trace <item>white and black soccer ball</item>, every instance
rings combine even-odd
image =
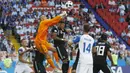
[[[67,1],[65,5],[66,5],[66,8],[72,8],[73,6],[73,2],[71,1]]]

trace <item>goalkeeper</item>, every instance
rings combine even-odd
[[[53,61],[48,53],[48,49],[49,50],[53,51],[54,56],[57,62],[60,61],[57,59],[59,59],[55,48],[49,43],[48,44],[47,38],[48,32],[48,28],[52,26],[57,24],[59,22],[66,16],[67,16],[67,14],[64,10],[64,12],[57,16],[52,19],[47,19],[46,16],[42,15],[41,17],[41,21],[39,27],[38,26],[38,31],[34,40],[34,41],[36,48],[39,52],[40,53],[44,54],[48,62],[54,70],[56,72],[62,72],[60,70],[56,68],[53,62]],[[37,65],[39,65],[38,63]]]

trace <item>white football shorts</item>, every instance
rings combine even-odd
[[[13,73],[30,73],[34,71],[28,66],[30,65],[24,64],[17,64],[15,68],[15,72]]]
[[[76,70],[76,73],[93,73],[93,65],[83,64],[79,63]]]

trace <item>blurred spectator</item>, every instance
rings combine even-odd
[[[50,19],[52,18],[52,14],[49,12],[48,11],[47,18]]]
[[[107,40],[111,45],[114,44],[115,40],[116,39],[112,36],[109,36]]]
[[[11,49],[10,54],[14,54],[15,53],[15,49],[16,49],[12,43],[10,43],[9,46]]]
[[[88,8],[84,7],[83,9],[82,7],[82,11],[87,13],[88,12]]]
[[[17,10],[15,9],[14,8],[11,15],[17,15]]]
[[[113,0],[109,0],[108,3],[109,6],[110,4],[110,8],[109,11],[111,12],[115,12],[116,11],[115,6],[116,6],[116,2]]]
[[[118,64],[118,51],[115,47],[112,52],[112,58],[115,66],[119,65]]]
[[[1,6],[0,7],[0,19],[1,21],[2,12],[3,10]]]
[[[54,6],[55,5],[54,0],[49,0],[48,2],[48,6]]]
[[[7,52],[8,51],[0,51],[0,61],[2,61],[6,58]]]
[[[0,41],[0,51],[7,51],[7,49],[1,40]]]
[[[130,38],[130,29],[127,34],[127,37]]]
[[[126,11],[127,12],[129,12],[130,10],[130,4],[128,0],[126,4],[125,3]]]
[[[114,6],[116,5],[115,1],[113,0],[109,0],[108,3],[109,5]]]
[[[12,60],[13,61],[17,61],[17,57],[18,59],[15,49],[16,51],[16,49],[12,43],[10,47],[11,47],[11,49],[10,56]]]
[[[9,50],[8,47],[8,42],[5,36],[3,36],[1,40],[4,45],[1,47],[5,47],[4,50],[6,47],[7,52]]]
[[[95,8],[96,10],[99,9],[104,9],[105,7],[102,2],[100,4],[96,4]]]
[[[118,36],[115,36],[115,43],[118,43],[119,41]]]
[[[35,1],[34,4],[36,6],[38,6],[42,3],[39,1]]]
[[[130,31],[130,15],[128,15],[126,19],[126,22],[128,22],[128,28]]]
[[[95,36],[96,35],[95,31],[95,27],[93,25],[92,28],[91,28],[89,33],[90,35],[94,35]]]
[[[121,37],[126,40],[126,34],[125,30],[121,33]]]
[[[95,16],[93,12],[91,12],[89,13],[90,21],[89,23],[93,24],[97,23]]]
[[[120,51],[125,51],[126,50],[126,46],[122,41],[120,45],[119,46],[119,48],[122,50]]]
[[[22,12],[26,13],[24,12],[27,12],[27,10],[26,6],[23,6],[22,11]]]
[[[28,8],[29,10],[32,6],[32,4],[28,3],[26,5],[27,10]]]
[[[44,9],[44,15],[46,16],[48,14],[47,9]]]
[[[19,14],[21,17],[26,14],[24,13],[26,12],[22,11],[22,9],[21,7],[20,10]]]
[[[121,59],[125,59],[125,54],[126,46],[122,41],[119,46],[120,49],[118,50],[120,51],[119,56]]]
[[[60,8],[61,6],[61,2],[60,1],[56,1],[55,4],[55,6],[56,8]]]
[[[126,11],[125,6],[122,2],[121,5],[120,3],[118,9],[120,16],[124,16],[125,14],[125,9]]]
[[[74,22],[74,18],[70,16],[67,16],[67,21],[72,22]]]
[[[9,58],[8,54],[4,60],[3,60],[5,68],[10,68],[12,64],[12,62],[11,58]]]
[[[125,58],[126,64],[126,65],[130,66],[130,51],[127,51],[127,54]]]
[[[3,30],[0,26],[0,40],[3,34]]]
[[[112,36],[113,34],[111,30],[110,29],[105,32],[108,36]]]
[[[55,13],[54,9],[51,9],[50,14],[51,12],[52,17],[55,17],[56,16]]]
[[[101,31],[101,27],[100,26],[96,26],[95,34],[96,33],[100,33]]]
[[[125,20],[123,16],[120,16],[119,21],[121,23],[125,22]]]
[[[61,3],[61,8],[66,8],[66,5],[64,1],[62,2]]]
[[[101,37],[101,33],[100,32],[96,34],[95,37],[95,41],[99,41],[97,40]]]

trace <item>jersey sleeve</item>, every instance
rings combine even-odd
[[[75,43],[79,42],[80,40],[80,36],[77,36],[73,38],[72,42]]]
[[[18,53],[20,54],[25,50],[23,48],[19,48]]]
[[[107,51],[111,51],[110,50],[111,47],[109,43],[106,43],[107,49],[106,47]]]
[[[53,18],[48,20],[48,26],[52,26],[57,24],[57,23],[61,21],[62,17],[61,16],[57,16]]]
[[[95,47],[97,43],[97,42],[94,41],[93,47]]]

